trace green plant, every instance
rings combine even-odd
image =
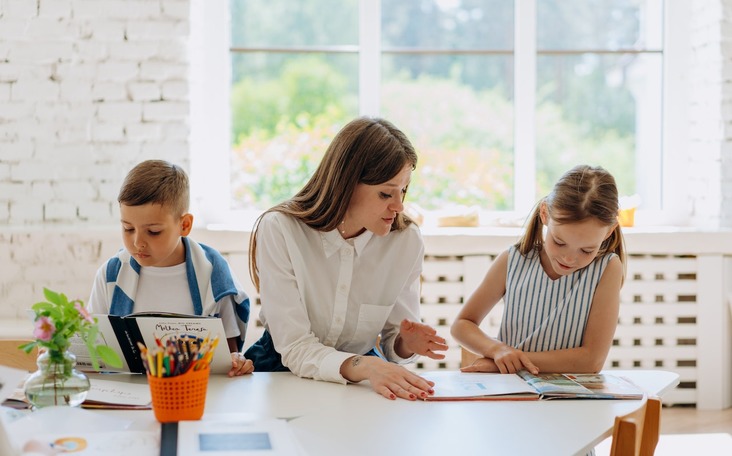
[[[103,344],[97,344],[98,329],[96,320],[89,314],[81,300],[70,300],[63,294],[44,288],[44,295],[47,300],[33,304],[32,309],[35,313],[34,341],[20,346],[21,349],[28,353],[35,347],[45,348],[52,354],[64,353],[69,347],[72,339],[76,334],[82,339],[88,350],[94,368],[99,370],[98,357],[111,367],[122,368],[122,361],[119,355],[111,348]]]

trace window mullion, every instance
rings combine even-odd
[[[520,213],[528,213],[534,204],[536,196],[535,119],[536,93],[536,0],[516,0],[515,7],[514,83],[514,101],[515,105],[514,132],[514,209]]]
[[[381,76],[380,72],[381,52],[381,0],[360,0],[359,29],[359,110],[361,115],[378,116],[380,112],[380,82]]]

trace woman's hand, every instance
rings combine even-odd
[[[445,339],[437,335],[436,330],[427,325],[405,319],[401,322],[399,336],[396,343],[401,345],[395,347],[397,354],[403,358],[407,358],[415,353],[421,355],[434,359],[444,359],[446,355],[435,353],[438,351],[444,351],[448,349]],[[407,356],[401,356],[405,353]]]
[[[231,377],[244,375],[252,373],[254,370],[254,366],[252,361],[245,358],[243,354],[239,352],[231,352],[232,365],[232,369],[228,372],[228,376]]]
[[[501,373],[514,373],[520,370],[525,369],[535,375],[539,373],[538,367],[533,364],[526,353],[521,350],[505,345],[503,345],[496,349],[493,357],[493,361]]]
[[[346,360],[341,367],[341,374],[347,379],[355,382],[363,380],[369,380],[373,390],[388,399],[394,400],[398,398],[409,400],[423,399],[433,394],[434,382],[428,381],[397,364],[391,363],[375,356],[355,356]]]

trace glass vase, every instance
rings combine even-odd
[[[79,406],[85,399],[90,388],[89,378],[83,373],[75,369],[76,363],[76,356],[68,350],[61,351],[53,350],[48,350],[39,355],[37,363],[39,369],[28,378],[24,386],[25,395],[34,408],[60,405],[65,406]]]

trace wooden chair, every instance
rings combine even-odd
[[[634,411],[625,415],[616,417],[614,425],[610,452],[610,456],[653,456],[659,440],[660,426],[661,400],[654,397],[645,397],[641,407]]]
[[[31,340],[9,339],[0,339],[0,365],[24,370],[31,372],[37,370],[36,360],[38,355],[38,350],[34,349],[30,353],[26,353],[18,348],[21,345],[32,341]]]

